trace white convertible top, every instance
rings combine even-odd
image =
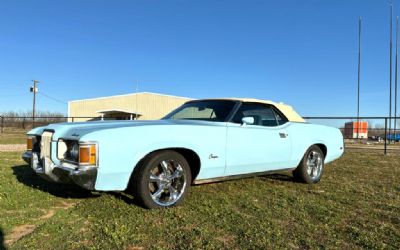
[[[221,98],[219,99],[226,100],[235,100],[245,102],[261,103],[266,104],[272,105],[274,106],[285,115],[288,120],[292,122],[306,122],[293,108],[292,106],[282,103],[278,103],[271,101],[267,100],[263,100],[251,98]]]

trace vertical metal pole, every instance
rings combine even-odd
[[[74,122],[74,117],[72,117],[72,122]]]
[[[384,141],[384,153],[386,156],[387,152],[387,124],[388,118],[385,118],[385,126]]]
[[[357,141],[359,138],[359,132],[360,122],[359,118],[360,108],[360,75],[361,57],[361,17],[359,17],[359,29],[358,36],[359,40],[358,47],[358,81],[357,100]]]
[[[136,95],[135,99],[136,103],[135,112],[138,113],[138,96],[139,92],[138,94],[139,84],[139,80],[137,80],[136,83],[136,88],[135,92],[136,90]]]
[[[1,116],[1,133],[5,132],[4,131],[4,118],[5,117]]]
[[[393,5],[391,1],[390,6],[390,82],[389,101],[389,137],[391,133],[392,111],[392,27],[393,9]]]
[[[394,99],[395,97],[394,104],[394,139],[396,143],[397,134],[396,130],[397,122],[397,94],[398,76],[398,32],[399,16],[397,16],[396,19],[396,47],[395,66],[395,88]]]

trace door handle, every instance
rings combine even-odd
[[[282,132],[280,133],[279,134],[280,138],[285,138],[289,135],[287,134]]]

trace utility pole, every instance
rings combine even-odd
[[[357,140],[359,139],[359,135],[360,119],[359,121],[360,113],[360,75],[361,57],[361,17],[359,17],[359,24],[358,41],[359,39],[358,48],[358,82],[357,101]]]
[[[392,115],[392,32],[393,14],[393,5],[391,0],[390,7],[390,78],[389,83],[390,81],[389,102],[389,137],[391,137],[391,133]],[[390,139],[389,142],[390,144]]]
[[[36,94],[38,90],[37,87],[37,83],[38,83],[40,82],[36,80],[32,80],[33,84],[34,84],[33,87],[30,88],[30,92],[34,93],[33,94],[33,101],[32,118],[32,123],[34,127],[35,119],[35,112],[36,98]]]

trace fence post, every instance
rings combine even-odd
[[[74,122],[74,117],[72,117],[72,122]]]
[[[385,126],[384,141],[384,153],[386,156],[387,152],[387,118],[385,118]]]
[[[1,116],[1,133],[5,132],[4,131],[4,118],[5,117]]]

